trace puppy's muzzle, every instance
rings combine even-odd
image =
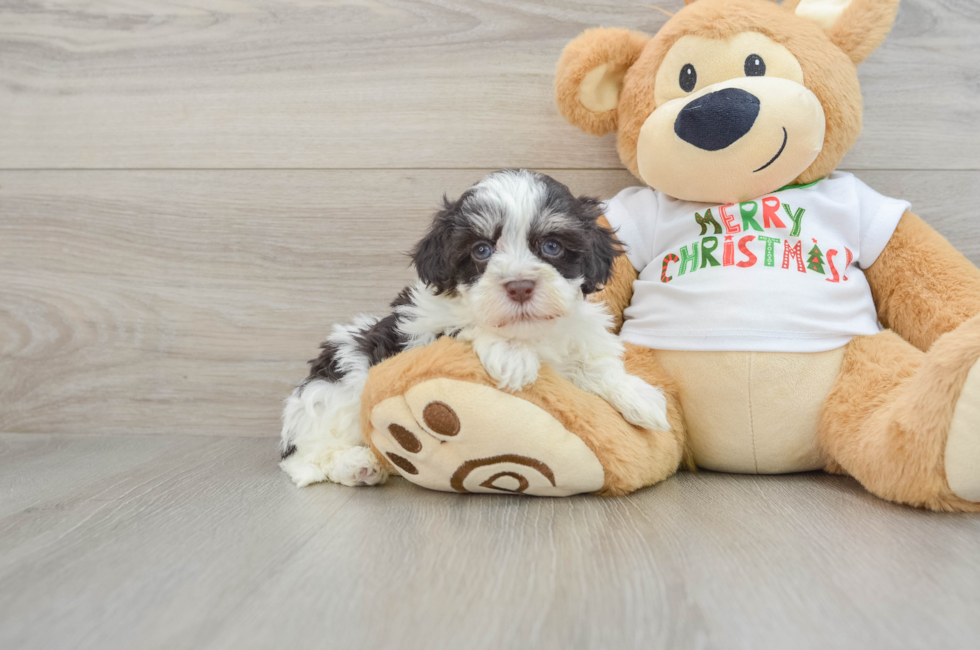
[[[506,291],[509,299],[519,304],[527,303],[533,296],[535,286],[535,282],[530,280],[518,280],[504,283],[504,288]]]

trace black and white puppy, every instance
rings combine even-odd
[[[411,254],[419,279],[392,303],[393,313],[383,318],[360,317],[349,324],[335,326],[305,382],[286,400],[283,417],[281,466],[299,486],[325,480],[348,485],[368,485],[382,482],[387,476],[371,450],[363,445],[359,423],[360,398],[370,367],[403,350],[428,344],[445,335],[471,343],[487,372],[503,390],[516,391],[534,382],[542,364],[547,364],[572,383],[609,401],[631,424],[668,431],[665,397],[662,390],[626,373],[622,360],[624,351],[618,337],[610,332],[611,319],[604,304],[585,300],[610,278],[615,257],[620,253],[612,232],[596,223],[603,210],[598,200],[573,196],[566,186],[543,174],[522,170],[507,170],[490,174],[453,202],[445,199],[429,230]]]

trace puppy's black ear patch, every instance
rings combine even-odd
[[[438,294],[454,290],[453,269],[451,259],[451,241],[454,230],[454,218],[460,207],[462,199],[452,202],[444,195],[442,209],[434,215],[432,222],[426,234],[416,245],[411,253],[411,257],[419,277],[424,283],[434,288]]]
[[[603,214],[603,204],[597,199],[589,197],[579,197],[575,202],[573,213],[582,221],[586,252],[583,257],[583,278],[582,290],[585,295],[598,291],[611,277],[615,259],[624,252],[615,235],[614,231],[599,224],[598,220]]]

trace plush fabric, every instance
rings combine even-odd
[[[436,490],[469,493],[513,492],[539,496],[563,496],[600,490],[604,484],[605,474],[602,464],[581,438],[570,432],[550,414],[526,401],[486,385],[442,377],[415,384],[404,393],[386,399],[372,408],[371,419],[373,431],[370,435],[375,449],[400,473],[421,486]],[[483,416],[488,409],[497,414],[491,420]]]
[[[637,54],[636,50],[644,35],[617,29],[589,30],[571,42],[562,54],[556,76],[556,104],[568,121],[589,133],[602,134],[618,128],[617,146],[621,158],[631,172],[640,177],[637,161],[637,147],[640,130],[657,105],[655,100],[657,72],[667,53],[677,40],[688,35],[724,40],[745,32],[756,32],[766,35],[794,55],[802,68],[804,84],[819,100],[826,117],[826,133],[822,150],[811,165],[792,182],[804,184],[825,176],[835,169],[861,131],[862,101],[855,63],[816,23],[796,17],[790,10],[763,0],[698,0],[678,12]],[[599,114],[592,113],[578,102],[577,84],[591,70],[607,61],[608,53],[616,53],[616,65],[622,65],[635,56],[635,62],[624,75],[618,109]],[[888,23],[875,27],[874,34],[883,29],[886,34],[894,17],[893,13],[885,15]],[[852,7],[845,12],[844,18],[863,14]],[[735,202],[745,197],[732,196],[728,200]]]
[[[580,100],[583,94],[589,96],[598,94],[598,90],[588,83],[583,89],[583,81],[592,71],[604,66],[603,75],[599,78],[593,77],[590,81],[597,84],[603,81],[617,81],[621,84],[623,74],[634,65],[649,39],[646,35],[623,29],[609,29],[597,28],[585,32],[567,47],[557,65],[556,86],[557,105],[565,118],[592,135],[602,135],[616,129],[619,111],[615,108],[597,111],[588,109]]]
[[[883,332],[854,338],[841,348],[819,353],[787,353],[662,351],[626,344],[626,370],[666,391],[670,432],[631,427],[612,407],[544,368],[537,383],[513,395],[497,391],[471,349],[448,338],[398,356],[372,369],[362,401],[362,428],[369,443],[407,479],[436,489],[568,493],[591,490],[615,496],[662,481],[678,470],[702,466],[721,470],[766,473],[820,468],[851,475],[880,498],[939,511],[980,512],[980,271],[910,211],[905,214],[866,276]],[[809,183],[832,173],[861,131],[862,105],[856,67],[881,43],[894,21],[898,0],[786,0],[782,6],[762,0],[698,0],[681,9],[652,37],[624,29],[590,29],[567,45],[556,67],[555,96],[560,113],[572,124],[596,136],[617,130],[620,159],[634,174],[679,187],[689,201],[739,201],[745,185],[718,173],[712,154],[752,132],[703,134],[680,118],[681,106],[658,128],[642,133],[656,109],[700,97],[704,88],[729,89],[726,96],[744,102],[755,91],[767,102],[766,89],[793,83],[817,99],[824,115],[822,148],[805,168],[793,172],[795,183]],[[605,301],[619,329],[638,274],[625,256],[618,258],[612,279],[592,299]],[[756,192],[756,170],[766,179],[759,196],[778,190],[788,167],[771,170],[731,169],[730,174],[744,174]],[[756,83],[750,55],[762,52],[770,61],[775,84]],[[679,138],[710,153],[669,154],[668,140]],[[646,156],[664,155],[672,169],[657,171],[638,161],[640,148]],[[699,87],[695,71],[683,68],[688,57],[707,57]],[[549,479],[549,462],[562,470]],[[738,127],[734,114],[720,116]],[[449,451],[427,453],[427,445]]]
[[[494,384],[469,346],[445,337],[428,346],[403,353],[372,368],[362,399],[362,428],[366,440],[391,467],[391,451],[406,458],[420,469],[419,474],[399,472],[407,479],[431,488],[451,490],[450,478],[464,462],[509,453],[533,458],[550,466],[577,469],[571,482],[527,494],[549,494],[595,491],[604,495],[620,495],[659,481],[674,473],[685,457],[682,416],[675,389],[663,369],[640,347],[637,360],[629,352],[626,361],[628,371],[664,388],[668,398],[668,418],[673,432],[644,431],[627,423],[611,406],[596,396],[580,390],[546,366],[533,386],[512,395],[491,388]],[[457,448],[451,452],[417,461],[418,456],[407,452],[388,427],[394,423],[425,439],[441,437],[425,424],[421,412],[429,401],[441,401],[460,414],[460,431],[450,440],[442,436],[444,445]],[[590,458],[597,459],[606,472],[597,486],[591,486]],[[538,441],[520,445],[520,437],[530,437],[532,431]],[[498,395],[491,400],[484,399],[485,390]],[[583,452],[577,436],[592,455]],[[502,443],[514,445],[504,453]],[[452,380],[449,384],[433,384],[440,380]],[[412,392],[420,389],[425,399]],[[462,423],[473,425],[463,429]]]
[[[604,302],[615,319],[613,329],[616,333],[621,329],[623,322],[623,312],[629,305],[633,291],[633,282],[638,278],[638,273],[625,255],[620,255],[614,262],[612,279],[604,285],[602,290],[590,295],[589,300],[596,302]],[[610,228],[609,222],[605,217],[601,217],[599,222],[603,227]]]
[[[828,459],[817,438],[818,421],[825,401],[835,383],[844,353],[843,348],[826,352],[805,354],[749,352],[650,351],[677,384],[681,403],[685,406],[687,436],[696,466],[711,470],[740,473],[769,474],[817,470],[826,466]]]
[[[920,350],[927,351],[939,336],[954,329],[970,317],[980,312],[980,270],[952,247],[950,243],[915,214],[909,212],[904,215],[886,248],[866,273],[877,307],[879,319],[884,326],[893,330]]]
[[[980,429],[975,425],[980,419],[980,365],[974,365],[967,377],[956,403],[943,456],[947,483],[954,494],[963,499],[973,502],[980,502]]]
[[[899,0],[877,0],[873,1],[853,1],[847,4],[839,19],[828,29],[828,34],[832,42],[848,55],[855,65],[859,64],[883,42],[891,28],[898,10]]]
[[[927,354],[922,352],[893,332],[885,331],[874,336],[857,338],[847,346],[837,382],[827,401],[820,425],[820,442],[839,467],[857,479],[870,491],[883,498],[935,510],[980,512],[980,503],[966,501],[955,494],[946,482],[946,439],[956,406],[969,372],[980,356],[980,317],[975,317],[938,339]],[[977,467],[978,458],[962,458],[965,464]],[[978,426],[974,420],[969,427],[975,437]]]

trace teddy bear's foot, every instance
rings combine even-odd
[[[894,333],[886,330],[869,337],[859,337],[847,344],[840,373],[823,410],[821,440],[830,458],[874,493],[886,499],[940,511],[980,512],[980,321],[977,315],[936,340],[925,354]]]
[[[946,443],[944,460],[947,480],[950,489],[959,497],[968,501],[980,502],[980,362],[971,368],[961,392],[954,411]]]
[[[405,479],[429,489],[462,493],[516,493],[540,496],[560,496],[599,491],[604,485],[604,470],[599,460],[580,437],[572,434],[554,417],[534,404],[485,385],[438,377],[415,385],[404,393],[381,401],[371,411],[372,443]]]

